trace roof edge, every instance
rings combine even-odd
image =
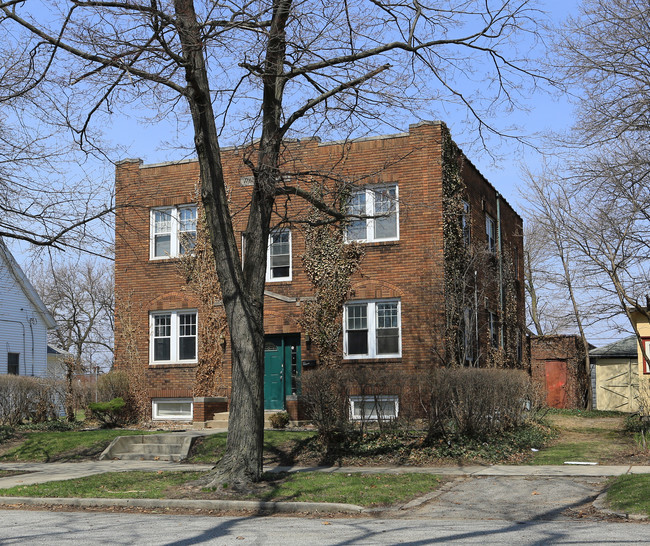
[[[1,236],[0,238],[0,255],[7,264],[9,270],[23,290],[25,295],[42,317],[48,330],[56,328],[56,322],[31,283],[5,244]]]

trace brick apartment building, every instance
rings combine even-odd
[[[413,372],[444,363],[441,359],[449,318],[445,282],[449,274],[445,242],[453,231],[445,228],[447,221],[457,222],[463,245],[474,245],[487,255],[484,265],[471,271],[465,307],[458,312],[461,318],[455,336],[465,350],[460,360],[469,365],[485,365],[489,354],[500,348],[512,365],[521,361],[521,330],[506,332],[505,317],[508,305],[520,328],[523,323],[522,219],[451,141],[446,125],[440,122],[422,122],[409,127],[409,132],[342,142],[321,142],[315,138],[285,143],[283,175],[304,187],[317,172],[328,180],[343,179],[354,183],[348,210],[371,217],[351,222],[346,228],[346,238],[362,243],[365,253],[360,269],[355,275],[342,319],[341,354],[343,366],[362,366]],[[224,398],[212,399],[192,397],[201,339],[197,339],[198,305],[179,274],[175,258],[184,251],[182,241],[192,237],[196,229],[196,189],[200,172],[197,161],[145,165],[139,160],[123,160],[116,169],[116,200],[119,212],[116,222],[116,298],[130,298],[136,346],[151,401],[152,419],[207,420],[210,412],[227,410],[228,375],[224,376]],[[271,231],[264,307],[265,347],[265,409],[286,409],[297,419],[301,375],[318,366],[317,354],[300,327],[303,305],[314,293],[302,266],[304,235],[302,226],[284,223]],[[244,163],[246,148],[222,149],[223,170],[230,189],[235,232],[244,231],[252,182],[250,170]],[[298,198],[278,200],[278,210],[304,215],[307,205]],[[388,415],[399,413],[399,401],[393,392],[385,392],[381,404]],[[125,350],[119,317],[116,326],[116,365],[118,369]],[[511,302],[506,306],[503,286],[506,266],[511,268]],[[352,399],[351,413],[370,412],[363,397]],[[458,200],[460,214],[443,214],[451,199]],[[485,288],[497,278],[502,289]],[[228,343],[224,340],[225,359],[228,364]]]

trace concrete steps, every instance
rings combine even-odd
[[[227,429],[228,427],[229,412],[222,412],[220,413],[215,413],[212,420],[207,421],[203,424],[201,422],[201,428],[210,429]],[[276,411],[264,411],[264,428],[268,429],[272,428],[270,417]]]
[[[117,437],[100,456],[100,460],[110,459],[133,460],[145,460],[178,461],[186,459],[194,439],[193,435],[169,434],[153,434],[151,435],[138,435]]]

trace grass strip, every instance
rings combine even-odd
[[[241,498],[251,500],[338,503],[348,503],[369,507],[384,506],[404,502],[434,490],[440,483],[440,476],[425,474],[366,474],[356,473],[340,474],[318,473],[296,473],[292,474],[265,474],[258,494],[239,496],[229,491],[205,491],[192,498],[232,499]],[[173,489],[187,482],[198,478],[201,474],[197,472],[148,472],[132,471],[105,474],[70,480],[0,489],[0,496],[15,496],[61,498],[71,497],[90,498],[178,498]]]
[[[35,432],[25,433],[23,443],[8,450],[0,456],[0,461],[23,462],[48,462],[64,460],[71,460],[92,457],[100,454],[116,436],[137,435],[145,434],[149,432],[115,429],[104,429],[102,430],[80,431],[63,431]]]
[[[127,471],[101,474],[82,478],[0,489],[0,496],[12,496],[62,498],[150,498],[157,499],[166,498],[165,493],[167,489],[197,478],[202,474],[198,472],[179,472],[163,471],[155,472]]]
[[[620,476],[612,480],[607,492],[607,500],[611,508],[617,511],[634,514],[642,514],[650,516],[650,474],[630,474]]]
[[[436,475],[416,473],[393,474],[337,473],[333,474],[316,472],[282,475],[276,482],[271,481],[271,489],[260,496],[261,500],[276,501],[346,503],[369,507],[387,506],[407,501],[435,490],[440,485],[440,477]],[[265,475],[267,480],[273,480],[273,475]]]
[[[600,418],[623,417],[629,414],[628,413],[611,410],[596,410],[574,409],[547,408],[547,415],[559,415],[580,417],[587,418]]]

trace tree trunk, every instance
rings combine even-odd
[[[201,194],[230,333],[231,346],[232,384],[226,453],[213,472],[201,481],[212,488],[228,482],[229,487],[245,488],[247,483],[259,480],[262,472],[264,355],[263,306],[269,225],[275,197],[275,187],[279,179],[278,165],[279,159],[283,61],[285,53],[284,27],[287,21],[289,0],[277,0],[274,5],[273,21],[268,42],[264,81],[263,127],[259,146],[258,165],[252,169],[255,180],[247,228],[244,234],[245,252],[242,265],[237,248],[230,213],[201,39],[201,34],[192,0],[175,0],[175,8],[178,19],[179,36],[183,49],[188,100],[195,132],[195,143],[201,172]]]

